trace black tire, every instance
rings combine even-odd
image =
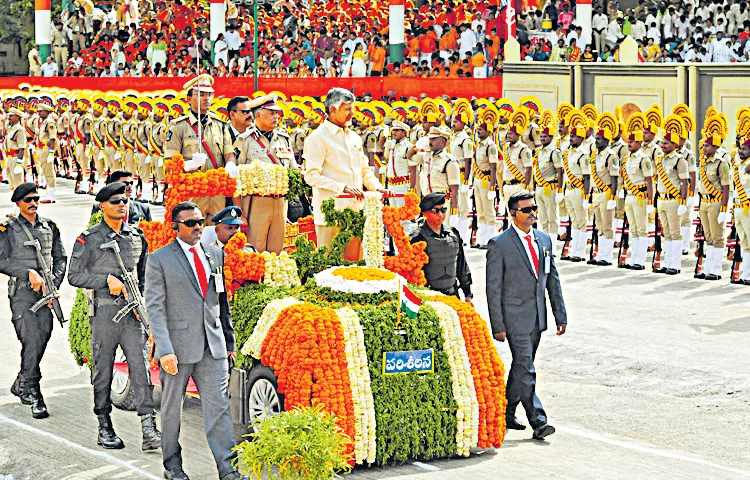
[[[270,416],[276,415],[284,410],[284,396],[278,392],[278,385],[277,380],[272,369],[260,364],[256,364],[248,373],[247,391],[248,415],[249,422],[248,431],[254,431],[253,423],[258,420],[261,420],[267,417],[270,409]],[[260,413],[260,407],[264,403],[266,408],[264,413]],[[273,402],[273,394],[276,398],[276,402]],[[272,388],[272,394],[269,388]],[[267,402],[270,398],[271,402]]]
[[[113,376],[110,396],[112,404],[119,409],[129,411],[134,411],[137,407],[134,390],[132,383],[128,374],[121,373],[113,369]],[[124,354],[120,348],[118,347],[115,357],[115,362],[124,362],[125,358]]]

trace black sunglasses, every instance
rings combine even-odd
[[[124,181],[120,182],[127,186],[133,186],[135,182],[131,180],[132,181]]]
[[[24,200],[22,201],[28,204],[34,202],[39,202],[40,200],[40,196],[32,196],[28,197],[25,197],[21,200]]]
[[[232,111],[237,112],[244,114],[244,115],[248,115],[252,113],[252,110],[250,109],[245,109],[239,110],[237,109]]]
[[[190,219],[181,221],[177,221],[176,223],[180,223],[184,225],[189,228],[193,228],[197,225],[203,226],[206,219],[202,218],[200,219]]]
[[[440,208],[434,208],[430,210],[433,214],[445,213],[449,210],[448,209],[447,207],[444,207]]]
[[[128,198],[124,197],[122,198],[112,198],[108,199],[108,203],[112,205],[118,205],[120,204],[127,205],[128,202]]]
[[[538,210],[538,206],[530,206],[517,209],[527,215],[533,212],[537,212]]]

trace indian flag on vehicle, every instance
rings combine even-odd
[[[420,307],[422,303],[422,300],[408,288],[406,284],[402,284],[400,292],[400,308],[404,310],[409,318],[414,319],[416,318]]]

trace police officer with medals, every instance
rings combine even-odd
[[[43,306],[34,313],[30,308],[46,295],[47,286],[42,275],[44,266],[39,265],[36,248],[25,243],[37,240],[41,248],[41,254],[52,277],[55,288],[59,288],[64,278],[67,259],[56,223],[37,214],[40,199],[35,183],[27,182],[15,187],[11,199],[20,209],[19,216],[0,222],[0,272],[9,276],[8,293],[13,324],[18,338],[22,345],[20,371],[11,388],[11,393],[19,397],[22,403],[31,406],[32,416],[38,420],[49,416],[39,385],[41,378],[40,364],[52,332],[53,321],[51,309]]]
[[[422,196],[437,192],[450,194],[450,216],[443,216],[447,226],[456,227],[458,223],[458,196],[460,181],[460,169],[458,161],[446,151],[446,146],[451,134],[449,130],[443,127],[431,127],[427,136],[429,143],[430,153],[424,161],[419,184],[422,190]]]
[[[458,208],[459,218],[457,228],[465,245],[470,244],[471,230],[469,215],[469,191],[471,166],[474,155],[474,144],[467,128],[475,120],[470,105],[466,99],[459,99],[454,106],[453,118],[451,124],[453,132],[449,145],[449,152],[459,163],[461,174],[461,183],[459,187]]]
[[[94,396],[94,410],[99,424],[97,444],[107,449],[124,449],[124,442],[115,434],[110,417],[112,406],[110,396],[114,360],[118,345],[122,348],[128,363],[131,384],[136,396],[137,412],[141,419],[142,433],[142,451],[160,449],[162,435],[156,428],[153,394],[153,388],[150,384],[147,359],[143,352],[148,350],[143,319],[138,319],[132,311],[116,323],[112,320],[128,299],[128,293],[122,278],[123,274],[114,250],[100,248],[107,243],[117,242],[124,265],[136,277],[138,288],[142,291],[145,281],[146,258],[148,251],[146,239],[140,229],[124,222],[129,200],[124,183],[115,182],[103,187],[95,197],[103,214],[103,220],[80,235],[74,245],[68,276],[70,285],[91,290],[88,298],[94,368],[93,378]]]
[[[235,143],[235,147],[239,152],[238,165],[249,164],[255,161],[263,162],[288,168],[297,168],[289,135],[279,126],[282,110],[277,104],[277,96],[273,94],[259,97],[248,102],[248,108],[253,111],[254,125],[241,134]],[[248,241],[261,252],[281,253],[283,246],[287,214],[287,202],[282,194],[243,196],[239,201],[235,198],[235,204],[241,205],[244,216],[248,224]]]
[[[410,127],[405,123],[398,121],[393,121],[391,127],[392,139],[387,140],[385,144],[385,155],[388,164],[384,167],[386,179],[385,187],[396,193],[403,194],[407,193],[410,187],[410,177],[409,162],[407,154],[414,147],[407,138]],[[403,206],[404,200],[400,198],[394,198],[389,200],[395,206]]]
[[[26,135],[21,120],[26,115],[21,111],[13,106],[8,112],[8,124],[6,128],[5,147],[6,171],[8,178],[10,189],[12,192],[23,182],[24,166],[24,157],[27,146]]]
[[[55,194],[56,186],[56,180],[54,160],[55,145],[57,140],[57,125],[56,121],[50,113],[55,109],[46,103],[40,103],[38,110],[40,120],[37,135],[36,151],[38,164],[37,167],[43,172],[47,186],[47,194],[41,203],[56,203],[56,198]]]
[[[444,220],[447,214],[446,199],[446,194],[442,192],[436,192],[425,195],[419,203],[423,218],[418,222],[418,228],[411,237],[411,243],[423,241],[427,244],[425,251],[429,257],[428,263],[423,267],[428,287],[447,295],[459,296],[459,289],[463,292],[465,301],[471,304],[473,296],[471,290],[472,279],[468,264],[466,261],[460,236],[456,228],[444,226]]]
[[[613,114],[605,112],[600,115],[595,136],[595,149],[590,166],[591,170],[591,204],[593,208],[595,225],[599,233],[598,248],[596,257],[587,263],[600,266],[611,266],[612,254],[614,246],[614,222],[620,167],[619,156],[610,147],[613,138],[613,132],[619,129],[618,122]]]
[[[475,157],[472,163],[473,191],[477,214],[478,233],[476,244],[471,247],[485,249],[489,240],[497,233],[495,203],[497,187],[497,171],[499,159],[499,150],[492,135],[499,120],[499,113],[491,103],[478,114],[476,129],[478,141],[475,152]]]

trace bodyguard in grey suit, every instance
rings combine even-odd
[[[223,287],[223,250],[212,246],[202,245],[200,241],[204,220],[198,207],[189,201],[176,205],[172,214],[173,226],[178,232],[177,240],[149,255],[146,268],[145,296],[158,358],[162,366],[161,377],[163,390],[161,411],[164,476],[168,479],[188,479],[182,468],[181,448],[179,442],[181,408],[188,381],[191,375],[200,393],[207,439],[217,465],[219,476],[222,480],[241,478],[232,468],[233,426],[229,411],[228,386],[228,356],[235,356],[235,340],[227,297]]]
[[[512,195],[508,201],[508,210],[513,218],[513,225],[488,243],[486,273],[487,277],[486,290],[492,330],[495,339],[503,343],[507,339],[513,356],[506,392],[508,402],[506,412],[506,424],[508,428],[522,430],[527,428],[516,420],[515,412],[519,402],[524,406],[530,425],[534,429],[533,438],[541,439],[555,432],[554,427],[547,424],[547,416],[535,391],[536,378],[534,360],[542,332],[547,329],[546,295],[549,294],[550,302],[557,326],[557,335],[565,334],[567,320],[560,282],[553,257],[551,239],[546,233],[532,228],[537,219],[537,208],[533,193],[522,191]]]

